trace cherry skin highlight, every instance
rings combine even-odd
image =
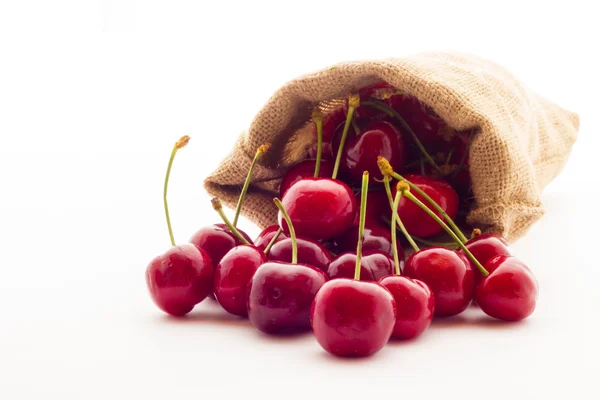
[[[255,246],[264,251],[268,245],[279,229],[279,225],[271,225],[264,229],[257,237],[254,242]],[[281,241],[288,237],[282,231],[277,238],[276,243]]]
[[[211,291],[214,270],[212,262],[207,253],[191,244],[183,244],[171,248],[162,255],[155,258],[148,266],[146,272],[146,282],[151,296],[156,305],[166,313],[175,316],[182,316],[190,312],[194,306],[204,300]]]
[[[385,253],[392,257],[393,257],[393,252],[391,240],[391,233],[389,228],[385,228],[380,224],[376,225],[372,224],[364,229],[362,249],[365,251],[377,251]],[[335,245],[338,253],[356,250],[358,239],[358,226],[354,226],[340,236],[335,239]],[[404,260],[401,241],[396,240],[401,261]]]
[[[363,281],[376,281],[386,276],[393,274],[394,268],[394,264],[393,259],[383,252],[371,252],[367,251],[362,254],[360,268],[360,279]],[[348,252],[340,255],[331,262],[327,270],[327,274],[330,279],[347,278],[354,278],[357,254],[352,252]]]
[[[327,272],[327,268],[331,262],[332,258],[328,250],[323,245],[316,241],[308,239],[297,238],[298,258],[298,263],[303,264],[307,264]],[[269,260],[291,263],[292,259],[292,239],[288,238],[274,244],[271,249],[268,256]]]
[[[435,303],[434,295],[426,284],[421,281],[398,275],[383,277],[379,283],[389,291],[395,299],[397,307],[396,321],[393,330],[392,337],[398,339],[406,340],[415,338],[422,334],[430,325],[434,315]]]
[[[207,252],[215,266],[221,261],[222,257],[234,247],[243,244],[234,234],[230,232],[229,228],[224,224],[217,224],[206,226],[197,231],[190,240],[190,243]],[[246,233],[238,229],[241,234],[251,243],[253,242]]]
[[[306,178],[299,181],[289,188],[283,197],[282,202],[290,217],[298,236],[318,240],[325,240],[339,235],[351,227],[358,210],[357,202],[349,186],[339,180],[319,178]],[[289,234],[289,229],[280,211],[279,221],[284,233]]]
[[[491,317],[507,321],[518,321],[526,318],[532,314],[536,305],[538,294],[538,282],[526,265],[515,257],[499,256],[492,259],[485,264],[485,268],[492,272],[483,279],[476,289],[475,298],[481,309]]]
[[[466,256],[442,247],[432,247],[414,253],[407,259],[404,269],[404,275],[424,282],[434,294],[435,300],[435,316],[450,316],[458,314],[465,310],[472,301],[474,284],[474,272]]]
[[[310,329],[310,308],[315,296],[327,280],[325,273],[319,269],[306,265],[275,262],[268,262],[259,267],[247,286],[247,304],[248,316],[252,324],[261,331],[267,333],[285,333],[306,330]]]
[[[248,283],[258,268],[267,261],[267,257],[262,250],[254,246],[246,245],[241,245],[233,248],[222,258],[215,271],[214,280],[214,293],[217,300],[222,307],[229,313],[243,317],[247,316],[246,299],[246,290]]]
[[[394,327],[396,315],[396,304],[392,294],[376,282],[365,282],[349,279],[335,279],[326,283],[317,294],[311,309],[311,325],[317,341],[327,352],[340,357],[366,357],[374,354],[383,348],[390,338]]]
[[[282,180],[280,186],[280,196],[283,197],[284,195],[291,186],[302,179],[307,178],[314,177],[314,175],[316,164],[316,160],[312,159],[308,159],[294,165],[287,171]],[[333,172],[333,164],[327,160],[321,160],[319,173],[319,177],[331,177]]]

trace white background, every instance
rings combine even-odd
[[[320,398],[425,398],[496,399],[556,396],[574,398],[598,398],[597,377],[599,311],[598,214],[599,78],[597,13],[582,2],[426,2],[376,1],[328,3],[321,1],[233,2],[203,1],[6,1],[0,2],[0,399],[37,399]],[[390,345],[373,358],[352,361],[329,358],[310,335],[291,338],[268,338],[252,329],[247,321],[230,318],[214,304],[202,303],[187,320],[173,320],[162,315],[149,300],[143,276],[148,261],[169,247],[161,200],[162,180],[172,143],[184,133],[193,136],[189,146],[180,152],[174,166],[170,189],[170,204],[176,239],[184,243],[198,227],[217,221],[201,184],[275,89],[293,77],[344,60],[397,56],[437,49],[471,52],[503,64],[535,90],[581,116],[580,136],[567,167],[542,195],[548,213],[512,250],[534,270],[541,286],[538,308],[530,319],[520,324],[499,324],[486,319],[475,309],[462,316],[437,322],[415,342]],[[242,219],[242,226],[254,237],[259,231]]]

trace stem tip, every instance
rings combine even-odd
[[[191,138],[187,135],[183,135],[175,144],[176,149],[180,149],[186,146],[188,143],[190,139]]]
[[[348,99],[348,103],[349,107],[356,109],[357,108],[360,106],[360,95],[357,93],[353,93],[349,95]]]
[[[409,184],[405,181],[399,181],[396,186],[396,190],[399,192],[401,192],[404,194],[410,192],[410,188]]]
[[[387,159],[381,156],[377,156],[377,164],[384,178],[391,175],[393,173],[393,169],[391,165]]]
[[[222,205],[220,200],[217,198],[213,198],[212,200],[211,198],[211,203],[214,210],[218,210],[217,211],[222,209]]]
[[[481,236],[482,233],[480,229],[476,228],[474,229],[473,230],[471,235],[471,239],[475,238],[479,236]]]
[[[323,121],[324,116],[321,110],[317,108],[312,112],[311,119],[316,123],[319,121]]]

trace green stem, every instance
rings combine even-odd
[[[418,199],[409,191],[404,191],[405,196],[416,204],[432,218],[449,234],[459,247],[464,251],[467,256],[473,263],[484,277],[488,276],[490,274],[473,255],[464,244],[458,237],[437,215]]]
[[[163,193],[163,200],[165,215],[169,233],[170,239],[172,246],[177,246],[175,241],[171,223],[167,199],[168,186],[169,182],[170,174],[175,156],[178,150],[183,147],[189,142],[190,138],[187,135],[180,138],[175,144],[171,153],[168,165],[164,182]]]
[[[358,136],[361,134],[360,128],[357,123],[355,118],[353,118],[352,121],[352,126],[355,132],[355,135]]]
[[[314,177],[317,178],[319,177],[321,163],[322,155],[322,126],[323,122],[322,119],[320,119],[315,121],[317,129],[318,145],[316,158],[315,167]]]
[[[370,106],[380,110],[384,112],[390,116],[398,120],[405,130],[408,131],[414,141],[423,155],[434,169],[439,172],[440,168],[435,161],[427,151],[417,136],[404,119],[398,112],[391,107],[384,103],[380,101],[374,99],[371,101],[367,101],[363,103],[363,105]]]
[[[237,223],[240,215],[243,202],[249,187],[252,175],[256,165],[261,156],[268,150],[270,146],[269,144],[265,144],[260,146],[257,150],[254,157],[247,175],[241,192],[238,201],[233,222],[233,226],[237,226]]]
[[[242,243],[247,245],[250,244],[231,222],[227,217],[224,212],[220,200],[217,198],[213,198],[211,201],[214,210],[216,210],[222,220],[229,229],[231,233],[233,233]]]
[[[360,104],[360,97],[357,95],[350,95],[348,102],[349,105],[345,123],[337,154],[333,172],[332,179],[336,179],[338,173],[342,155],[345,144],[347,137],[348,132],[353,116],[355,110]]]
[[[283,217],[288,225],[290,236],[292,243],[292,260],[291,264],[298,264],[298,251],[296,234],[291,220],[279,198],[274,198],[273,201],[282,214]]]
[[[264,254],[267,255],[269,254],[271,248],[276,242],[282,232],[282,228],[280,226],[278,230],[275,234],[270,241],[267,246],[264,250]]]
[[[423,244],[430,246],[447,247],[451,248],[456,247],[456,243],[454,242],[438,242],[432,241],[414,236],[411,235],[412,239],[413,239]]]
[[[406,230],[406,229],[398,213],[398,207],[401,195],[401,192],[397,192],[396,198],[394,200],[392,196],[389,180],[389,177],[384,177],[384,186],[392,212],[392,218],[391,223],[392,233],[395,237],[396,227],[397,224],[401,231],[409,242],[414,251],[421,251],[418,247]],[[393,240],[392,243],[396,243]]]
[[[368,171],[364,171],[362,181],[361,196],[361,200],[360,211],[359,224],[358,239],[356,253],[356,261],[354,279],[356,280],[360,280],[361,265],[362,251],[362,246],[364,238],[364,231],[365,227],[366,213],[368,190],[369,175]]]

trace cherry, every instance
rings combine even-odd
[[[360,281],[362,248],[358,245],[355,266],[354,279],[335,279],[325,283],[317,294],[311,307],[310,320],[317,342],[328,352],[336,356],[351,357],[360,357],[369,356],[381,350],[388,341],[394,328],[396,312],[396,303],[391,293],[378,283]],[[361,209],[360,227],[364,228],[367,198],[368,179],[368,172],[365,171],[362,184]]]
[[[488,262],[488,261],[497,256],[511,256],[511,253],[508,247],[509,245],[507,241],[502,236],[493,234],[481,234],[480,229],[475,229],[474,232],[473,238],[466,243],[465,246],[481,264],[485,266]],[[476,288],[483,277],[479,272],[475,272],[475,286]],[[465,254],[463,250],[459,248],[458,253]],[[486,266],[487,272],[491,272]]]
[[[441,139],[440,132],[446,125],[444,121],[430,108],[416,98],[411,96],[394,96],[389,103],[395,109],[403,116],[421,142],[426,146],[433,145]]]
[[[297,264],[298,258],[298,250],[294,227],[283,205],[278,199],[273,199],[288,223],[293,248],[291,264],[282,262],[266,262],[260,266],[248,284],[246,302],[249,319],[256,328],[266,333],[275,333],[310,329],[310,308],[315,295],[328,279],[324,272],[310,265]]]
[[[284,176],[280,185],[280,194],[282,198],[289,188],[294,184],[304,178],[310,177],[314,177],[314,173],[316,165],[316,160],[308,159],[296,164],[289,169]],[[319,175],[316,177],[330,177],[333,171],[333,166],[328,160],[321,160]]]
[[[276,235],[277,237],[276,242],[280,242],[287,237],[281,230],[280,225],[271,225],[264,229],[257,237],[254,241],[255,246],[264,251]]]
[[[378,251],[370,252],[366,251],[360,258],[360,280],[365,281],[376,281],[383,277],[393,274],[393,260],[385,253]],[[327,269],[327,274],[330,279],[347,278],[352,278],[354,275],[357,257],[357,253],[349,252],[341,254],[330,263]]]
[[[267,257],[263,251],[255,246],[247,245],[240,245],[232,249],[222,258],[220,263],[216,267],[214,279],[214,293],[217,300],[222,307],[228,312],[232,314],[244,317],[248,315],[246,305],[246,289],[249,282],[258,268],[267,261]]]
[[[534,312],[538,295],[538,284],[530,269],[521,261],[514,257],[500,255],[490,260],[485,265],[487,270],[491,271],[489,275],[482,280],[476,290],[475,299],[482,310],[491,317],[508,321],[518,321],[526,318]]]
[[[382,217],[389,214],[390,207],[388,199],[385,192],[381,191],[369,191],[368,196],[367,207],[365,219],[366,226],[369,227],[374,225],[378,226],[382,226]],[[358,226],[359,220],[359,214],[357,213],[353,224]],[[357,198],[357,204],[361,199]],[[359,197],[360,193],[355,196]]]
[[[349,186],[339,180],[319,178],[306,178],[301,180],[288,189],[282,200],[283,204],[300,236],[318,240],[332,238],[341,234],[351,227],[357,211],[357,205],[356,200]],[[284,233],[289,234],[289,228],[279,212],[279,220]]]
[[[316,143],[308,149],[308,156],[316,159],[320,148],[322,148],[323,158],[328,159],[333,157],[331,141],[332,142],[335,133],[340,124],[344,122],[346,118],[346,106],[341,106],[329,112],[325,118],[321,118],[320,122],[318,118],[316,120],[313,114],[314,130],[314,134],[318,137],[318,124],[322,121],[322,142],[320,147],[318,142]]]
[[[383,252],[391,257],[393,254],[390,230],[379,223],[378,225],[373,224],[364,229],[362,247],[364,252]],[[358,226],[354,226],[340,236],[335,239],[336,250],[339,252],[351,251],[352,249],[356,249],[358,242]],[[398,240],[397,245],[400,249],[401,253],[403,254],[402,246]],[[402,261],[404,258],[402,255]]]
[[[383,156],[388,160],[394,169],[400,170],[404,163],[404,153],[405,149],[402,136],[398,130],[389,122],[382,121],[380,122],[373,122],[366,127],[358,136],[354,134],[350,135],[343,150],[341,162],[341,172],[344,178],[352,183],[361,181],[362,171],[368,170],[372,180],[376,179],[381,180],[382,176],[377,164],[377,156]]]
[[[213,275],[213,265],[208,253],[190,244],[176,246],[170,220],[167,199],[167,191],[171,168],[177,151],[188,143],[190,137],[184,136],[174,145],[169,162],[165,179],[163,198],[165,214],[172,247],[164,254],[155,258],[148,266],[146,270],[146,282],[151,296],[156,305],[166,313],[176,316],[182,316],[190,312],[194,306],[204,300],[211,290]]]
[[[380,98],[389,97],[396,91],[391,85],[384,81],[381,81],[374,84],[359,89],[358,93],[361,99],[367,99],[371,97]],[[357,108],[355,112],[357,117],[365,117],[373,119],[382,118],[386,115],[381,111],[367,105],[362,105]]]
[[[331,262],[332,258],[328,250],[323,245],[316,241],[309,239],[296,238],[298,263],[307,264],[327,272],[327,268]],[[271,248],[268,254],[269,260],[276,261],[280,261],[289,263],[292,261],[293,245],[291,237],[275,243]]]
[[[234,235],[225,224],[216,224],[203,227],[199,230],[190,238],[189,242],[193,244],[200,249],[208,253],[215,266],[220,262],[224,255],[228,253],[231,249],[242,244],[251,244],[252,242],[248,235],[242,231],[238,230],[246,242],[244,242]]]

